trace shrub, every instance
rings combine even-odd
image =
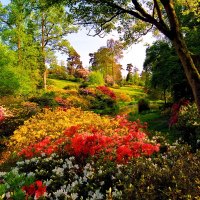
[[[69,90],[74,89],[78,90],[79,87],[78,86],[74,84],[75,85],[67,85],[62,89]]]
[[[150,110],[149,101],[145,99],[140,99],[138,102],[138,112],[141,113],[141,112]]]
[[[2,68],[4,69],[1,69],[0,78],[0,96],[6,96],[10,95],[17,94],[18,90],[19,92],[20,84],[16,74],[11,70],[6,68]]]
[[[56,101],[59,105],[60,106],[64,108],[69,108],[73,107],[78,108],[83,108],[81,109],[85,110],[89,108],[89,101],[88,103],[87,99],[82,98],[81,96],[76,96],[73,95],[69,96],[65,98],[56,97],[55,99]]]
[[[90,103],[89,105],[89,109],[93,110],[95,113],[102,114],[117,114],[119,110],[119,108],[116,101],[116,96],[114,92],[107,87],[105,86],[99,86],[95,88],[80,88],[79,90],[79,94],[83,96],[83,98],[87,99]]]
[[[46,194],[45,199],[61,199],[65,198],[72,199],[104,199],[129,200],[134,199],[138,200],[149,199],[160,199],[164,200],[173,199],[199,199],[200,175],[200,155],[198,151],[196,154],[191,154],[189,148],[184,145],[173,144],[173,146],[168,145],[168,149],[162,154],[157,154],[151,157],[142,156],[137,158],[132,159],[125,163],[120,163],[113,162],[103,157],[98,159],[89,159],[81,160],[77,157],[54,153],[49,156],[42,154],[41,156],[23,160],[18,162],[16,168],[20,173],[32,174],[36,180],[41,180],[46,186]],[[90,145],[90,143],[86,143],[85,145]]]
[[[13,134],[13,133],[19,126],[23,124],[25,120],[26,120],[41,110],[39,108],[37,105],[37,104],[30,102],[23,102],[19,103],[19,102],[15,105],[10,105],[10,108],[4,108],[4,119],[1,123],[0,121],[0,138],[4,137],[8,137]]]
[[[111,120],[107,117],[100,117],[100,116],[96,114],[91,112],[83,111],[82,110],[77,108],[73,108],[65,110],[57,108],[58,109],[52,110],[46,109],[42,112],[38,113],[26,121],[25,121],[24,125],[19,127],[19,129],[15,130],[13,135],[10,137],[8,146],[12,149],[14,150],[18,150],[23,147],[42,139],[43,138],[47,136],[52,136],[50,137],[55,138],[59,137],[68,126],[69,128],[72,124],[75,125],[80,125],[78,124],[84,125],[81,127],[85,127],[90,124],[96,125],[98,127],[105,127],[109,125]]]
[[[118,92],[117,94],[116,92],[117,101],[120,102],[131,102],[131,99],[129,95],[123,92]]]
[[[18,155],[23,155],[29,158],[45,153],[47,155],[54,153],[56,153],[74,156],[80,159],[80,160],[84,160],[92,156],[100,157],[121,163],[126,162],[135,157],[136,158],[142,156],[140,155],[149,156],[159,150],[159,146],[151,143],[147,136],[142,129],[142,128],[146,127],[137,122],[129,122],[123,117],[119,116],[115,119],[117,122],[114,128],[111,123],[110,126],[111,130],[109,134],[107,131],[91,125],[87,127],[77,126],[72,126],[66,129],[64,133],[59,136],[56,140],[54,138],[48,137],[38,143],[32,144],[22,150]]]
[[[105,84],[104,80],[103,75],[101,72],[97,71],[94,71],[90,73],[88,77],[88,81],[90,85],[96,85],[94,86],[103,85]]]
[[[178,113],[178,119],[176,125],[175,123],[175,127],[180,131],[180,136],[183,140],[185,142],[192,146],[192,147],[195,152],[197,148],[200,148],[200,115],[197,108],[196,104],[189,104],[185,105],[184,107],[184,105],[180,107],[180,109]]]
[[[55,96],[56,96],[55,92],[52,91],[50,92],[45,93],[40,96],[34,97],[29,98],[29,101],[37,103],[39,106],[43,108],[44,107],[53,107],[58,106],[57,102],[55,100]]]

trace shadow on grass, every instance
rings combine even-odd
[[[177,130],[171,129],[169,127],[169,116],[165,115],[164,114],[163,116],[159,110],[154,110],[152,111],[144,112],[140,114],[138,113],[132,113],[134,112],[129,113],[129,119],[130,121],[134,121],[138,119],[143,123],[146,122],[148,123],[148,127],[147,130],[153,135],[157,132],[159,132],[169,140],[169,142],[173,142],[177,140],[178,138],[178,134]]]

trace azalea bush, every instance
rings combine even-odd
[[[188,102],[190,101],[183,99],[177,103],[173,104],[172,107],[171,117],[169,122],[169,126],[178,130],[178,134],[177,135],[183,142],[187,143],[192,146],[193,151],[196,151],[196,149],[200,148],[200,117],[196,104]]]
[[[120,163],[125,163],[131,159],[136,158],[142,156],[150,156],[155,152],[159,152],[159,145],[155,144],[149,140],[145,132],[141,130],[144,126],[139,123],[133,122],[129,122],[123,117],[119,116],[115,119],[118,123],[116,127],[110,127],[113,131],[108,132],[103,129],[90,125],[85,129],[80,126],[73,126],[66,129],[63,134],[59,137],[55,139],[50,137],[47,137],[43,140],[37,143],[29,145],[28,147],[24,148],[20,151],[18,155],[22,155],[28,158],[41,155],[43,152],[47,155],[51,155],[52,153],[65,154],[78,157],[80,160],[84,160],[92,156],[99,158],[104,157],[104,159],[108,159]]]
[[[75,156],[70,156],[66,154],[54,153],[47,155],[43,153],[39,156],[23,159],[17,162],[15,169],[20,174],[25,174],[29,177],[31,176],[35,177],[34,181],[27,186],[33,185],[36,186],[35,180],[40,180],[41,190],[46,191],[43,195],[43,199],[72,199],[76,200],[87,199],[96,199],[129,200],[134,199],[138,200],[147,199],[161,199],[165,200],[172,199],[199,199],[200,175],[200,171],[199,167],[200,163],[200,151],[192,155],[188,146],[184,145],[173,144],[167,146],[167,151],[161,154],[156,154],[153,156],[139,156],[141,157],[131,159],[125,163],[120,163],[114,162],[108,159],[100,158],[96,159],[91,157],[81,162],[79,157]],[[17,182],[22,186],[24,182],[22,179]],[[155,140],[159,140],[158,136]],[[4,177],[4,183],[6,182]]]
[[[79,93],[83,96],[90,102],[90,107],[88,107],[96,113],[103,114],[117,114],[119,110],[119,108],[117,104],[117,98],[115,94],[112,90],[105,86],[98,86],[95,88],[81,88],[79,91]]]
[[[92,125],[101,129],[106,129],[106,132],[109,132],[109,129],[112,130],[112,127],[118,123],[108,117],[104,116],[104,117],[89,111],[83,111],[79,108],[64,109],[58,108],[54,110],[49,109],[45,109],[33,116],[31,118],[24,122],[24,125],[20,126],[9,139],[8,143],[8,147],[15,150],[20,149],[23,147],[49,136],[53,138],[57,138],[63,133],[66,128],[72,126],[81,125],[83,132],[89,126],[87,125]]]
[[[180,132],[180,137],[184,140],[182,141],[186,142],[191,145],[194,151],[196,151],[196,149],[200,148],[200,115],[197,108],[196,104],[189,104],[185,106],[181,106],[181,107],[178,114],[178,120],[176,124],[175,123],[175,128],[179,130]]]

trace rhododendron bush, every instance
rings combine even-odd
[[[24,125],[20,126],[9,139],[8,144],[9,148],[16,150],[42,139],[49,135],[52,138],[58,138],[63,132],[66,128],[75,125],[81,125],[81,129],[85,130],[88,125],[93,124],[97,127],[105,127],[114,126],[115,122],[112,125],[110,117],[102,117],[92,112],[87,111],[83,111],[77,108],[73,108],[65,110],[59,108],[54,110],[45,109],[44,111],[39,113],[28,120],[24,122]]]
[[[38,156],[43,153],[50,155],[53,153],[64,154],[77,157],[83,159],[87,158],[90,156],[100,157],[104,156],[106,160],[107,159],[114,160],[118,162],[126,162],[132,158],[136,158],[142,155],[149,156],[155,152],[159,151],[159,144],[153,144],[148,138],[145,132],[146,125],[142,125],[139,121],[135,122],[129,122],[125,116],[118,116],[115,118],[110,120],[110,124],[106,127],[96,127],[95,124],[90,124],[84,127],[82,125],[72,126],[66,129],[63,134],[61,134],[56,138],[48,136],[39,142],[30,145],[20,151],[18,155],[23,155],[27,158]]]

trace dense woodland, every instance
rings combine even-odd
[[[116,200],[147,199],[153,200],[162,199],[184,199],[191,200],[200,198],[200,88],[200,0],[121,0],[117,1],[103,0],[12,0],[5,7],[0,1],[0,199],[26,200],[31,199],[58,199],[79,200],[96,199]],[[105,46],[100,46],[96,52],[90,52],[89,67],[83,66],[80,55],[67,39],[70,34],[78,32],[82,27],[87,28],[89,36],[102,37],[113,32],[118,34],[119,40],[109,38]],[[131,63],[122,66],[120,62],[126,49],[138,42],[148,33],[152,34],[156,42],[147,45],[145,58],[142,71]],[[57,59],[57,54],[63,54],[66,59],[61,62]],[[126,70],[126,78],[122,74],[122,70]]]

